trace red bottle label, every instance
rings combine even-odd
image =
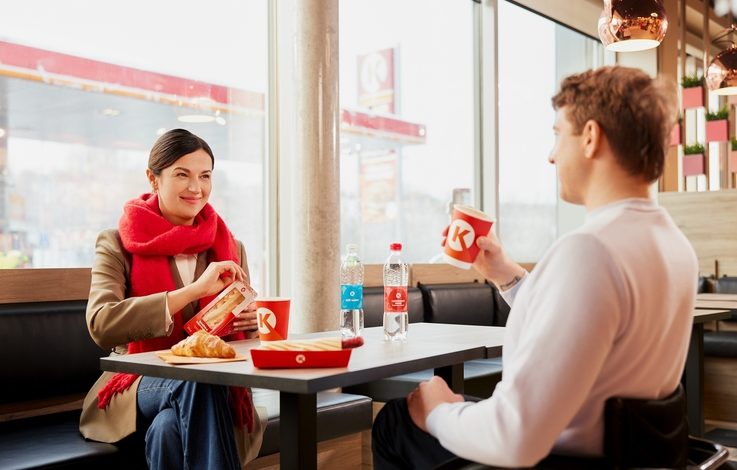
[[[407,312],[407,286],[384,286],[384,312]]]

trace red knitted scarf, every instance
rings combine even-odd
[[[169,257],[180,254],[196,254],[208,251],[208,262],[230,260],[240,263],[235,241],[226,225],[210,205],[206,204],[196,217],[193,225],[174,225],[161,215],[156,194],[144,194],[140,198],[129,201],[124,207],[124,212],[119,223],[119,233],[124,249],[131,254],[130,283],[130,297],[138,297],[177,289],[170,267]],[[130,342],[128,346],[128,353],[146,352],[170,348],[186,336],[181,312],[172,313],[173,328],[170,336]],[[235,424],[240,427],[246,424],[250,433],[253,427],[253,408],[252,401],[248,388],[230,387],[228,397]],[[104,409],[115,394],[127,390],[139,376],[134,374],[118,373],[98,392],[98,408]],[[200,308],[204,307],[213,297],[199,299]],[[244,333],[235,333],[228,339],[245,339]]]

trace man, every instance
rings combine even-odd
[[[588,215],[582,227],[558,240],[529,274],[506,255],[493,232],[477,241],[482,251],[473,266],[498,287],[511,308],[504,344],[503,378],[490,398],[479,402],[465,401],[437,377],[423,383],[405,399],[390,401],[376,418],[373,432],[374,464],[376,468],[429,468],[456,456],[491,465],[515,467],[534,465],[551,452],[581,455],[603,455],[603,407],[608,397],[662,398],[672,393],[679,383],[687,352],[695,297],[698,267],[693,248],[665,211],[649,198],[650,185],[661,175],[670,132],[675,121],[675,92],[635,68],[607,67],[567,77],[552,100],[556,113],[554,129],[557,140],[548,160],[557,166],[561,198],[585,206]]]

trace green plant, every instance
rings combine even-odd
[[[731,150],[733,151],[737,151],[737,139],[736,137],[732,137],[731,142]]]
[[[724,120],[728,119],[729,115],[729,111],[728,107],[724,107],[715,112],[707,112],[705,116],[706,120],[709,121]]]
[[[684,154],[686,155],[703,154],[705,150],[703,145],[699,143],[694,143],[696,144],[686,145],[684,147]]]
[[[703,86],[704,82],[704,78],[694,75],[687,75],[681,78],[681,84],[682,88],[689,88]]]

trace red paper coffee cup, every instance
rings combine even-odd
[[[285,340],[288,336],[288,329],[290,302],[289,298],[272,297],[257,299],[254,301],[257,308],[257,317],[259,337],[261,341],[266,341]]]
[[[444,250],[445,261],[450,264],[463,269],[469,269],[480,251],[476,244],[477,238],[488,234],[493,224],[494,220],[482,212],[469,206],[455,205],[449,227]]]

